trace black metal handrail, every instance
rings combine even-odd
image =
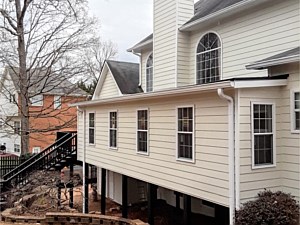
[[[35,155],[34,155],[24,162],[18,166],[14,169],[2,176],[3,180],[6,180],[11,177],[15,174],[17,173],[24,168],[33,162],[34,162],[40,158],[45,155],[49,152],[56,148],[58,144],[64,141],[70,134],[67,134],[65,135],[54,143],[39,153]]]
[[[61,139],[55,143],[60,143],[56,147],[42,155],[34,161],[33,162],[32,160],[30,164],[27,163],[27,165],[19,170],[14,174],[6,179],[1,181],[0,188],[1,188],[3,192],[5,188],[14,184],[15,185],[24,185],[27,183],[29,175],[34,171],[38,170],[47,169],[53,167],[63,159],[77,152],[77,134],[71,134],[73,135],[62,142],[61,141]],[[55,146],[55,144],[54,145],[51,146]]]

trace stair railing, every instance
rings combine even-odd
[[[38,158],[34,161],[30,161],[30,163],[20,169],[15,173],[11,176],[4,180],[2,180],[0,185],[1,191],[5,191],[8,187],[13,186],[17,186],[17,185],[21,186],[26,184],[31,173],[34,171],[45,169],[49,169],[53,167],[63,159],[69,156],[72,156],[72,154],[76,154],[77,150],[77,134],[73,133],[71,137],[68,138],[51,150],[46,152],[46,154],[43,154]]]
[[[30,164],[36,161],[43,156],[50,152],[57,147],[59,143],[63,142],[70,134],[67,134],[65,135],[54,143],[39,153],[34,155],[24,162],[9,172],[4,175],[3,175],[2,179],[5,180],[6,180],[10,177],[11,177],[20,171],[24,168],[28,166]]]

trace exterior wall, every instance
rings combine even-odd
[[[245,89],[240,90],[239,102],[240,104],[240,123],[239,127],[240,133],[240,195],[241,203],[253,199],[259,191],[263,191],[264,188],[274,190],[281,190],[291,194],[299,200],[300,194],[300,182],[299,178],[300,158],[300,144],[299,133],[291,133],[291,118],[290,114],[291,102],[290,98],[291,90],[300,90],[299,65],[295,64],[289,64],[291,65],[272,68],[270,72],[272,75],[279,74],[290,74],[288,81],[288,85],[284,87]],[[271,168],[259,169],[252,169],[251,128],[251,101],[271,103],[275,103],[276,137],[276,166]]]
[[[10,100],[10,95],[13,95],[17,101],[17,94],[10,76],[6,76],[6,78],[0,86],[2,85],[2,89],[0,91],[0,121],[1,125],[0,132],[0,144],[1,144],[5,143],[7,152],[14,153],[14,146],[15,144],[19,145],[21,144],[19,135],[18,134],[14,134],[14,121],[18,121],[19,120],[18,115],[18,109],[16,105],[11,101]]]
[[[240,198],[242,203],[249,200],[253,199],[257,195],[259,191],[263,191],[265,187],[266,189],[276,190],[280,189],[281,185],[280,163],[281,159],[280,155],[278,154],[279,150],[278,141],[278,135],[276,141],[276,148],[277,164],[275,167],[263,169],[264,168],[256,169],[252,169],[252,149],[251,145],[252,141],[251,134],[251,102],[275,103],[275,109],[276,116],[275,120],[278,122],[279,111],[278,108],[280,104],[280,88],[278,87],[276,88],[268,88],[242,89],[239,91],[240,123],[239,129],[240,135],[240,150],[239,148],[240,156]],[[276,128],[278,132],[278,125]]]
[[[55,142],[57,132],[69,132],[77,130],[77,109],[74,107],[70,107],[69,104],[85,100],[85,97],[77,97],[67,96],[61,98],[62,104],[61,109],[54,109],[53,103],[54,101],[54,95],[45,95],[44,98],[42,107],[34,106],[29,107],[31,117],[29,121],[31,131],[29,141],[29,150],[31,153],[34,147],[40,147],[41,151],[47,147]],[[46,116],[42,116],[43,113]]]
[[[278,123],[278,150],[279,150],[278,154],[281,160],[280,162],[281,166],[281,179],[282,187],[285,192],[290,193],[294,196],[296,196],[298,201],[300,200],[300,137],[300,133],[292,132],[291,115],[291,99],[293,98],[290,91],[300,91],[300,76],[299,63],[282,66],[274,67],[269,72],[274,75],[279,74],[287,73],[290,75],[288,81],[288,85],[281,88],[281,99],[279,111],[280,115],[277,119]]]
[[[106,77],[99,95],[99,99],[109,98],[114,97],[120,96],[120,92],[118,87],[113,77],[113,76],[110,71],[108,71]]]
[[[89,112],[96,112],[96,145],[88,145],[88,122],[86,117],[85,125],[86,129],[85,140],[83,138],[83,121],[84,115],[79,117],[79,143],[86,143],[85,154],[87,163],[103,167],[111,171],[129,176],[146,182],[150,182],[159,186],[185,193],[195,197],[223,205],[228,206],[228,152],[227,129],[228,131],[227,103],[219,98],[216,92],[210,94],[208,93],[202,95],[181,97],[164,98],[154,101],[142,101],[134,103],[128,103],[89,108],[86,112],[86,116]],[[195,105],[195,163],[176,161],[176,106]],[[149,108],[149,141],[150,151],[149,156],[141,155],[136,153],[136,110],[142,108]],[[118,110],[118,151],[108,149],[108,112],[111,110]],[[83,144],[79,144],[78,155],[79,160],[83,160]]]
[[[176,58],[176,31],[177,33],[176,24],[176,2],[173,0],[167,0],[163,1],[155,0],[154,3],[154,27],[153,58],[154,62],[153,79],[154,81],[153,86],[153,90],[156,91],[163,89],[175,87],[175,80]]]
[[[300,20],[299,15],[299,0],[290,0],[288,1],[278,1],[270,3],[267,7],[260,7],[252,10],[248,13],[244,12],[230,19],[219,21],[217,25],[205,26],[200,30],[191,34],[190,57],[190,77],[192,78],[188,83],[195,84],[196,69],[195,60],[196,48],[201,37],[206,33],[212,31],[217,32],[221,38],[223,54],[222,71],[223,79],[235,77],[243,77],[264,76],[268,75],[266,70],[258,71],[246,70],[245,65],[249,64],[295,47],[299,46],[299,37],[300,29],[299,24]]]

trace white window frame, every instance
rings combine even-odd
[[[21,133],[21,122],[19,121],[14,121],[14,134],[16,134],[20,135]],[[19,124],[17,127],[16,124]]]
[[[149,140],[149,129],[150,131],[149,127],[150,121],[149,123],[150,114],[150,110],[147,108],[140,108],[136,110],[136,153],[142,155],[149,156],[150,151]],[[138,146],[138,132],[140,131],[147,132],[147,152],[139,151]],[[140,111],[147,111],[147,130],[139,130],[138,127],[138,112]]]
[[[118,111],[116,110],[111,110],[113,111],[109,111],[108,114],[108,148],[112,150],[117,150],[118,148],[118,132],[119,124]],[[110,146],[110,132],[111,130],[115,130],[116,132],[116,147]],[[111,128],[110,125],[110,114],[112,113],[116,113],[116,128]]]
[[[276,167],[276,162],[277,164],[276,157],[276,112],[276,106],[275,102],[269,101],[270,102],[266,101],[261,102],[259,101],[251,101],[251,117],[250,115],[251,123],[251,142],[252,162],[252,168],[253,170],[257,169],[270,168]],[[260,165],[255,165],[255,153],[254,144],[255,140],[254,127],[254,105],[271,105],[272,107],[272,132],[270,133],[256,133],[256,135],[260,135],[265,134],[265,135],[272,134],[273,136],[273,162],[272,164]]]
[[[87,131],[88,135],[88,144],[92,146],[94,146],[96,142],[96,128],[95,130],[96,126],[96,113],[94,112],[88,112],[88,133]],[[93,142],[95,143],[91,143],[90,140],[90,129],[93,129],[94,131],[94,140]],[[90,114],[94,114],[94,127],[90,127]]]
[[[291,123],[291,133],[295,134],[299,134],[300,132],[300,130],[296,130],[296,119],[295,115],[296,111],[300,111],[300,110],[296,110],[295,107],[295,93],[300,93],[300,90],[291,90],[290,95],[290,107]]]
[[[20,153],[21,152],[21,148],[20,144],[14,144],[14,152],[16,153]],[[18,149],[18,151],[15,150]]]
[[[30,98],[31,106],[43,106],[44,96],[41,94],[37,95],[36,95]]]
[[[62,105],[61,98],[63,96],[54,96],[54,100],[53,105],[54,105],[54,109],[61,109]]]
[[[221,54],[220,55],[220,77],[219,81],[221,81],[223,78],[223,43],[222,39],[219,34],[215,31],[211,30],[208,30],[202,34],[198,40],[194,49],[195,49],[195,55],[194,59],[195,65],[195,71],[194,82],[196,85],[200,85],[201,84],[197,84],[197,56],[199,53],[197,52],[198,46],[201,40],[205,35],[209,33],[213,33],[217,35],[219,39],[220,43]]]
[[[182,162],[195,163],[195,106],[193,105],[184,105],[180,106],[177,106],[176,109],[176,160]],[[192,108],[193,116],[193,128],[192,132],[187,132],[178,131],[178,119],[179,121],[178,114],[178,110],[184,108]],[[179,157],[178,140],[178,134],[179,132],[182,133],[187,133],[192,134],[192,159],[184,158]]]
[[[154,78],[154,63],[153,52],[151,52],[147,57],[147,59],[145,65],[145,92],[153,92],[154,82],[153,84]],[[147,71],[150,67],[148,69],[147,65],[149,58],[152,54],[153,61],[152,62],[152,90],[150,91],[147,90]]]
[[[32,153],[35,154],[37,154],[41,152],[41,147],[33,147],[32,149]]]

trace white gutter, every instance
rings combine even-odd
[[[234,154],[235,156],[234,141],[234,102],[233,98],[229,96],[224,94],[223,88],[219,88],[217,91],[220,98],[226,100],[228,103],[228,138],[229,160],[229,201],[230,221],[230,225],[234,225],[235,209],[235,165],[234,161],[235,159]]]
[[[224,81],[222,82],[214,83],[199,85],[194,85],[182,87],[174,89],[175,88],[160,91],[144,93],[132,94],[115,97],[111,98],[92,100],[93,101],[80,102],[72,104],[69,105],[72,106],[82,106],[80,107],[89,106],[95,106],[103,104],[110,104],[121,103],[127,101],[131,101],[156,99],[164,97],[173,96],[173,95],[182,96],[189,94],[195,94],[201,92],[205,92],[214,91],[219,88],[232,88],[231,83],[230,81]]]
[[[142,77],[141,79],[142,74],[141,76],[142,72],[142,59],[141,54],[135,53],[133,49],[131,52],[133,52],[131,53],[139,57],[140,61],[139,68],[139,82],[138,86],[140,87],[142,84],[141,83]]]

